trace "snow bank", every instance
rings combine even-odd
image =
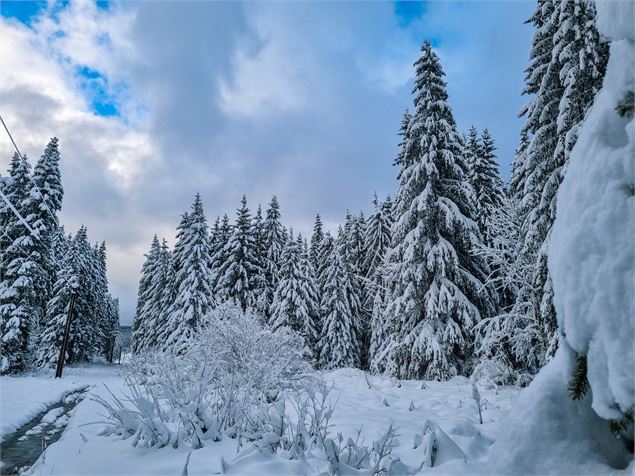
[[[490,474],[601,474],[616,473],[615,468],[624,468],[631,458],[620,446],[616,445],[616,439],[610,431],[607,422],[599,418],[592,410],[587,399],[575,402],[569,395],[566,384],[574,358],[562,347],[551,362],[543,368],[528,388],[522,393],[518,402],[504,423],[503,429],[491,451],[491,456],[486,466]]]
[[[582,126],[579,138],[572,152],[567,172],[558,194],[558,214],[553,228],[549,264],[552,277],[559,325],[569,346],[579,353],[587,354],[589,381],[593,395],[593,409],[605,419],[622,417],[619,410],[625,411],[632,407],[635,400],[634,376],[635,362],[633,343],[635,332],[635,172],[634,168],[635,146],[635,130],[632,118],[620,117],[615,110],[627,91],[635,90],[634,2],[606,1],[598,3],[599,25],[605,35],[615,39],[610,46],[610,58],[604,83]]]
[[[0,438],[14,431],[21,426],[27,423],[40,413],[46,410],[48,406],[62,400],[65,395],[84,386],[75,380],[64,380],[54,379],[52,375],[40,376],[15,377],[5,376],[0,377]]]

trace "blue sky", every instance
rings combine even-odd
[[[308,231],[317,212],[334,228],[349,210],[369,210],[373,193],[393,194],[396,184],[392,163],[398,143],[398,130],[404,109],[411,106],[412,67],[424,39],[430,40],[443,60],[450,101],[460,130],[489,128],[496,142],[503,176],[507,179],[522,121],[515,117],[526,99],[520,96],[532,30],[525,24],[535,5],[527,1],[371,2],[122,2],[95,4],[87,0],[60,3],[1,2],[3,51],[0,61],[0,102],[18,141],[30,157],[37,157],[52,134],[61,138],[65,194],[62,220],[72,230],[85,223],[93,240],[106,239],[109,245],[109,277],[114,293],[121,297],[123,320],[129,322],[133,312],[138,274],[144,253],[155,232],[171,240],[180,214],[188,208],[196,191],[201,192],[209,219],[225,212],[231,215],[246,191],[250,205],[266,204],[274,193],[280,198],[284,221],[301,231]],[[8,164],[9,145],[1,141],[0,152]]]

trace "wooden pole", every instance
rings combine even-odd
[[[73,293],[70,300],[64,334],[57,363],[55,378],[61,378],[63,370],[70,331],[73,310],[75,298],[75,293]]]

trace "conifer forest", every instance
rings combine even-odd
[[[0,474],[103,475],[234,475],[631,474],[635,470],[633,409],[635,401],[635,5],[632,0],[522,0],[518,2],[132,2],[0,2],[0,153],[4,160],[0,177]]]

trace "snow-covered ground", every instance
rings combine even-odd
[[[335,385],[331,395],[337,401],[332,419],[332,433],[355,438],[361,428],[361,437],[367,445],[381,436],[391,423],[398,429],[393,453],[411,470],[419,469],[424,458],[422,446],[415,449],[415,438],[422,433],[427,422],[440,428],[442,432],[437,431],[437,438],[445,438],[444,434],[463,451],[456,450],[450,442],[442,459],[436,458],[440,466],[424,470],[445,473],[465,473],[484,472],[489,449],[497,437],[502,421],[519,396],[519,389],[512,387],[493,389],[479,388],[484,405],[483,424],[479,424],[478,410],[472,396],[472,388],[468,380],[460,377],[447,382],[426,382],[423,389],[421,381],[397,381],[383,377],[369,376],[358,370],[342,369],[322,374]],[[183,447],[175,449],[169,447],[145,449],[132,447],[130,440],[120,440],[98,435],[103,429],[103,407],[88,397],[73,410],[73,416],[61,439],[49,447],[32,470],[33,474],[59,475],[78,474],[181,474],[191,449]],[[71,389],[91,385],[91,394],[107,397],[108,391],[105,385],[116,394],[126,390],[118,366],[70,369],[61,382],[51,383],[50,376],[13,378],[11,388],[3,388],[2,408],[13,408],[17,415],[11,421],[23,421],[36,410],[22,410],[21,380],[28,386],[30,407],[40,409],[53,398],[44,397],[54,388],[59,395]],[[204,448],[190,452],[187,475],[219,473],[223,470],[230,474],[301,474],[307,471],[303,463],[255,452],[238,451],[236,440],[226,438],[219,442],[206,444]],[[328,462],[312,462],[310,473],[316,474],[328,470]],[[35,395],[42,396],[37,404]]]
[[[87,385],[95,385],[114,375],[114,367],[91,366],[68,368],[64,370],[63,379],[54,379],[54,369],[43,370],[36,373],[18,377],[10,376],[0,376],[0,440],[6,435],[28,422],[52,404],[58,402],[71,392]]]

